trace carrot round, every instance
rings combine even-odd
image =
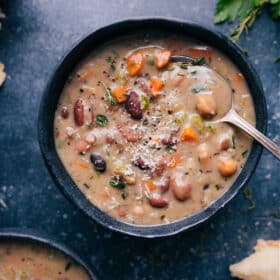
[[[160,94],[158,94],[161,89],[163,88],[164,84],[162,80],[152,77],[150,80],[150,86],[153,96],[157,97]]]
[[[144,63],[144,57],[143,53],[138,51],[133,53],[126,58],[126,62],[128,73],[129,71],[130,76],[135,76],[139,74],[143,67]]]
[[[155,53],[155,64],[158,69],[164,68],[170,61],[171,55],[171,51],[170,51],[166,49],[157,49]]]
[[[112,94],[115,99],[116,99],[118,103],[122,103],[126,101],[127,97],[126,92],[127,94],[128,89],[124,86],[120,86],[112,90]]]

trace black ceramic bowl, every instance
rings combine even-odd
[[[9,229],[1,229],[0,232],[0,241],[14,241],[33,242],[39,245],[41,245],[55,249],[62,253],[83,267],[88,274],[91,280],[96,280],[98,279],[96,270],[94,269],[89,267],[89,265],[81,258],[70,250],[64,246],[58,243],[52,238],[36,233],[30,230],[24,230],[16,228],[13,228]]]
[[[256,115],[256,121],[257,127],[261,132],[265,132],[266,126],[266,106],[262,86],[257,74],[240,49],[220,33],[214,32],[202,26],[189,22],[180,21],[173,19],[151,18],[142,19],[132,19],[121,21],[99,29],[93,32],[84,38],[70,50],[60,62],[49,82],[42,98],[39,115],[38,135],[41,151],[47,166],[55,181],[64,194],[80,209],[88,216],[99,223],[108,228],[131,235],[146,237],[155,237],[172,235],[191,228],[200,224],[209,218],[231,200],[247,181],[253,172],[256,166],[262,150],[258,144],[254,143],[250,154],[244,167],[235,182],[223,195],[207,208],[191,216],[167,224],[150,226],[139,226],[125,223],[109,216],[90,203],[75,184],[65,169],[56,152],[53,134],[54,126],[54,115],[59,98],[66,80],[76,65],[94,49],[113,39],[138,31],[142,31],[156,29],[180,34],[184,36],[194,38],[218,49],[231,59],[236,66],[240,69],[246,80],[252,94]]]

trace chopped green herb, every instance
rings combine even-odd
[[[79,154],[83,156],[86,154],[84,151],[80,151]]]
[[[127,193],[124,191],[122,191],[121,194],[122,199],[124,199],[125,200],[127,196]]]
[[[110,67],[113,72],[117,69],[116,68],[114,64],[112,64],[114,63],[110,64]]]
[[[208,125],[208,130],[209,128],[210,132],[214,134],[216,131],[216,130],[212,125]]]
[[[109,183],[110,185],[111,186],[118,189],[124,189],[126,185],[122,178],[119,176],[113,176],[110,181]]]
[[[155,65],[155,61],[152,59],[150,59],[146,61],[146,65],[147,64],[151,66],[154,66]]]
[[[110,56],[109,55],[106,59],[106,60],[108,63],[112,63],[113,62],[113,58]]]
[[[275,59],[275,63],[279,63],[280,61],[280,56]]]
[[[235,137],[233,134],[232,139],[232,146],[234,150],[236,148],[236,144]]]
[[[201,65],[206,64],[205,58],[204,57],[201,57],[197,58],[192,61],[192,65]]]
[[[247,199],[250,203],[249,207],[247,209],[248,211],[253,210],[256,206],[253,198],[253,194],[251,189],[250,187],[246,187],[243,191],[243,196],[244,194],[245,199]]]
[[[118,58],[119,57],[119,53],[114,49],[113,48],[112,52],[115,56],[115,58]]]
[[[194,75],[198,72],[195,70],[190,72],[193,76]]]
[[[180,63],[179,67],[180,65],[180,68],[185,69],[186,69],[188,68],[188,64],[186,63]]]
[[[104,115],[99,114],[97,115],[96,116],[96,124],[99,126],[104,127],[108,124],[108,120],[106,116]]]
[[[248,153],[248,150],[246,150],[242,152],[242,156],[244,159],[247,155]]]
[[[65,266],[65,272],[67,272],[72,266],[72,262],[68,262]]]
[[[174,148],[171,146],[167,145],[165,148],[165,151],[169,153],[170,153],[174,152]]]
[[[106,61],[110,64],[110,68],[113,72],[114,71],[116,70],[115,63],[116,63],[115,59],[114,59],[110,56],[109,55],[106,59]]]
[[[204,90],[205,88],[205,86],[203,85],[199,85],[196,87],[191,89],[192,93],[196,94]]]
[[[194,115],[193,117],[192,115],[191,121],[194,126],[200,131],[198,132],[202,132],[204,130],[205,126],[205,125],[202,118],[198,115]]]
[[[108,87],[105,92],[105,97],[110,104],[110,105],[114,105],[118,102],[116,100],[112,95],[112,93],[110,89]]]
[[[142,95],[141,98],[141,106],[142,110],[147,110],[149,108],[150,102],[148,98],[148,97]]]
[[[92,127],[92,123],[90,122],[91,123],[87,123],[86,126],[87,129],[91,129]]]

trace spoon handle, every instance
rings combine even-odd
[[[241,117],[233,110],[231,110],[227,116],[223,119],[225,121],[233,124],[237,126],[243,130],[256,140],[261,144],[269,151],[279,160],[280,160],[280,147],[275,143],[263,134],[250,124]]]

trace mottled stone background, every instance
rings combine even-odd
[[[3,30],[0,35],[0,60],[6,64],[6,70],[9,76],[4,86],[0,90],[0,199],[0,227],[14,227],[31,228],[52,235],[86,257],[99,271],[104,279],[229,279],[228,265],[250,254],[257,238],[279,238],[280,219],[279,200],[280,164],[270,155],[264,151],[256,172],[248,184],[251,188],[256,205],[255,209],[248,211],[249,201],[245,199],[242,192],[211,220],[200,228],[173,237],[151,240],[133,238],[112,232],[90,221],[63,197],[52,181],[40,155],[36,132],[38,109],[44,87],[57,62],[68,48],[86,33],[114,21],[133,16],[164,16],[192,20],[227,34],[233,26],[226,25],[213,26],[213,17],[215,1],[175,0],[148,1],[100,0],[15,0],[6,2],[5,10],[7,17],[3,24]],[[257,21],[250,33],[240,41],[241,46],[249,50],[249,58],[257,69],[263,83],[268,105],[268,135],[280,144],[279,134],[280,120],[280,63],[274,63],[274,59],[280,55],[280,24],[271,20],[268,13],[264,13]]]

